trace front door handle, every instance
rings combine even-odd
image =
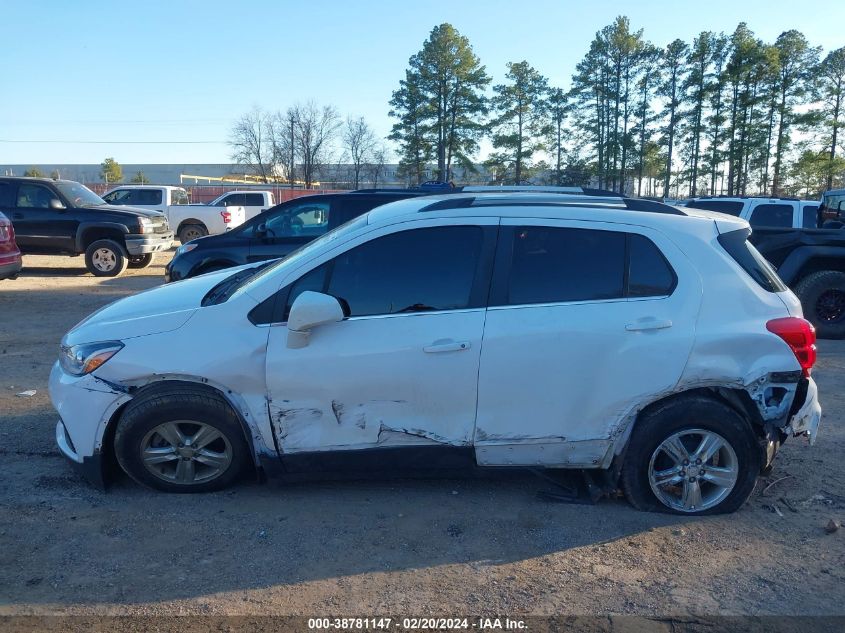
[[[434,342],[430,345],[423,348],[423,351],[427,353],[437,353],[459,351],[470,349],[471,345],[469,341],[463,341],[457,342],[450,339],[440,340]]]
[[[660,320],[651,318],[653,319],[649,319],[627,324],[624,328],[628,331],[642,331],[664,329],[672,327],[673,323],[671,320]]]
[[[17,212],[12,214],[12,218],[15,219],[23,219],[24,217],[25,216],[21,213]]]

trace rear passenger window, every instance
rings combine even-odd
[[[625,234],[620,232],[532,226],[517,228],[514,235],[513,252],[507,294],[507,303],[512,305],[612,299],[623,297],[625,258]]]
[[[153,189],[139,189],[133,191],[130,204],[135,204],[148,206],[149,205],[160,205],[162,202],[162,191]]]
[[[653,242],[644,236],[636,234],[629,234],[628,250],[629,254],[628,297],[638,297],[663,296],[671,294],[676,281],[675,275],[665,258]]]
[[[710,200],[693,200],[687,203],[687,207],[691,208],[695,208],[708,211],[713,211],[738,216],[741,212],[743,208],[743,203],[738,201]]]
[[[264,202],[264,197],[260,194],[244,194],[244,199],[243,206],[263,206]]]
[[[806,205],[802,211],[802,228],[817,228],[818,224],[818,205]]]
[[[765,204],[755,207],[749,221],[752,227],[777,227],[788,228],[792,227],[793,221],[793,207],[790,205],[776,204]]]

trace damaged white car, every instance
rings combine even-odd
[[[59,447],[93,481],[102,485],[114,461],[134,480],[164,491],[195,492],[223,488],[245,472],[296,471],[315,468],[460,465],[590,469],[607,489],[621,488],[636,508],[694,514],[729,512],[741,506],[787,436],[808,436],[814,442],[821,413],[811,369],[816,357],[814,328],[803,319],[799,302],[747,240],[749,225],[739,218],[638,200],[582,195],[502,193],[413,198],[381,207],[329,233],[282,260],[213,273],[147,291],[104,307],[67,333],[50,380],[51,398],[60,415],[55,434]]]

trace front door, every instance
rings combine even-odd
[[[606,223],[553,220],[502,220],[491,301],[486,322],[479,379],[479,406],[475,441],[478,463],[492,465],[527,464],[553,466],[589,467],[608,466],[615,438],[625,434],[625,424],[638,409],[662,394],[669,393],[678,382],[692,346],[701,293],[699,277],[686,258],[664,234],[642,227]]]
[[[74,218],[76,214],[65,209],[55,209],[50,206],[51,200],[60,198],[46,186],[34,183],[21,183],[18,187],[11,219],[15,227],[17,244],[24,252],[35,253],[73,252],[75,248],[75,240],[78,220]]]
[[[330,206],[329,202],[323,200],[309,201],[305,197],[303,200],[276,210],[267,212],[262,223],[251,229],[253,236],[250,242],[249,261],[259,261],[281,257],[325,233],[328,229]],[[259,226],[263,227],[263,232],[256,231]]]
[[[283,457],[298,453],[329,452],[334,453],[397,447],[462,447],[469,457],[475,424],[478,370],[497,219],[472,219],[469,225],[432,226],[429,220],[380,229],[305,266],[278,295],[286,304],[284,320],[295,297],[307,289],[332,295],[348,306],[348,316],[343,321],[315,328],[306,347],[294,350],[286,346],[288,328],[282,324],[271,327],[267,355],[267,381],[274,434]]]

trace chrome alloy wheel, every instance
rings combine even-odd
[[[115,253],[111,249],[105,248],[100,248],[93,252],[91,259],[93,266],[98,270],[105,272],[111,272],[117,265],[117,258]]]
[[[233,456],[232,446],[226,437],[214,427],[204,423],[188,420],[178,420],[164,423],[156,427],[146,434],[141,443],[141,458],[146,469],[157,477],[166,481],[181,484],[193,484],[211,481],[226,472],[232,462]]]
[[[728,496],[737,482],[739,475],[739,463],[734,449],[723,437],[712,431],[701,429],[686,429],[673,434],[661,443],[653,453],[649,463],[648,476],[651,489],[660,502],[672,509],[682,512],[700,512],[716,506]]]

